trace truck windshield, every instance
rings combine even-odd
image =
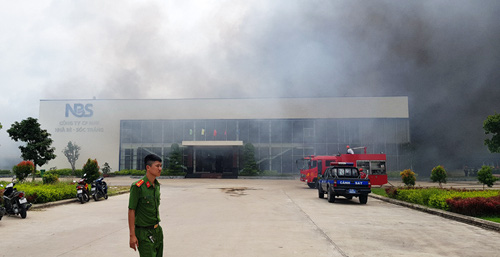
[[[309,169],[309,165],[310,161],[309,159],[299,159],[297,160],[296,161],[296,167],[300,170],[302,170]]]

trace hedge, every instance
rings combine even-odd
[[[147,173],[146,172],[145,170],[137,170],[132,169],[128,170],[124,170],[116,171],[113,173],[110,174],[121,175],[126,175],[139,176],[143,176]]]
[[[0,170],[0,175],[8,175],[12,174],[10,170]]]
[[[444,210],[451,211],[450,206],[447,200],[452,199],[462,199],[478,197],[485,198],[497,196],[500,194],[500,191],[496,190],[470,190],[430,188],[399,188],[392,187],[386,188],[386,192],[389,197],[392,198],[408,202],[427,206]]]
[[[447,199],[446,201],[449,206],[452,212],[458,213],[470,216],[480,217],[485,216],[491,216],[500,215],[500,196],[494,196],[492,197],[481,197],[463,198],[459,198]]]
[[[26,195],[27,200],[31,203],[37,204],[38,203],[43,203],[73,198],[76,196],[76,185],[72,183],[63,183],[61,182],[53,184],[43,184],[39,182],[33,183],[21,183],[14,185],[18,191],[24,191]],[[0,184],[6,185],[11,182],[0,181]],[[4,190],[0,190],[2,195]]]

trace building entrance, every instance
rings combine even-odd
[[[193,166],[193,172],[196,173],[204,172],[207,173],[222,173],[227,172],[232,173],[233,164],[233,152],[231,148],[210,148],[200,148],[196,149],[196,171]]]
[[[186,178],[215,177],[237,178],[239,169],[241,141],[232,142],[230,141],[210,141],[184,141],[183,146],[187,147],[187,163],[185,164],[187,168],[187,173]]]

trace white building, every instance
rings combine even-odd
[[[113,171],[125,169],[143,169],[142,158],[149,153],[155,153],[163,158],[167,156],[173,143],[182,146],[185,164],[189,174],[200,174],[211,172],[236,174],[240,166],[241,145],[252,142],[256,149],[256,158],[261,170],[273,170],[282,173],[296,173],[295,160],[307,155],[331,155],[346,151],[345,147],[367,146],[368,153],[387,153],[388,170],[401,170],[409,167],[409,153],[405,150],[410,142],[408,97],[344,97],[339,98],[272,98],[250,99],[179,99],[157,100],[41,100],[39,122],[51,135],[57,156],[44,167],[70,168],[70,164],[62,152],[70,140],[81,147],[77,168],[81,168],[88,158],[97,159],[100,165],[107,161]]]

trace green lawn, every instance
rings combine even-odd
[[[488,220],[494,222],[500,223],[500,216],[496,216],[498,217],[478,217],[485,220]]]
[[[372,189],[372,193],[386,197],[388,197],[387,193],[386,193],[384,188],[373,188],[372,186],[371,191]]]

